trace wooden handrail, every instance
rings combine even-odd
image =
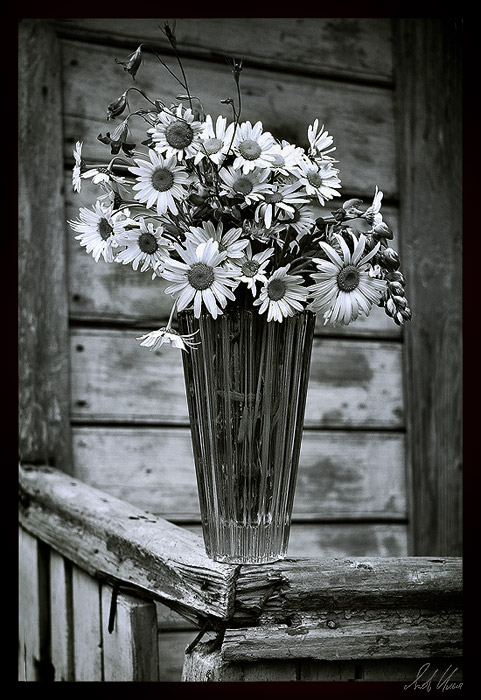
[[[162,601],[199,626],[218,632],[224,661],[244,662],[259,659],[303,658],[318,659],[401,658],[452,657],[461,655],[462,636],[461,629],[462,558],[403,557],[399,558],[291,558],[271,564],[238,566],[216,563],[206,556],[202,540],[199,536],[132,506],[52,468],[24,465],[20,469],[20,525],[92,575],[136,589],[141,595]]]

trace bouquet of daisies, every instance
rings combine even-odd
[[[232,108],[232,119],[205,114],[200,100],[191,95],[178,53],[174,31],[167,23],[164,28],[179,62],[183,78],[177,78],[159,55],[154,54],[185,90],[176,104],[166,105],[161,99],[152,98],[133,85],[106,107],[109,120],[125,115],[115,130],[97,138],[111,148],[109,165],[87,165],[82,158],[82,142],[77,142],[74,152],[73,189],[79,193],[83,180],[90,180],[101,192],[91,208],[81,207],[77,221],[68,221],[81,245],[97,261],[125,264],[168,282],[164,292],[174,300],[167,325],[138,339],[151,350],[166,342],[183,349],[197,345],[192,336],[181,336],[172,326],[174,313],[192,307],[196,318],[205,311],[215,318],[231,305],[254,308],[270,322],[278,322],[305,309],[321,314],[326,324],[349,324],[378,304],[399,326],[412,316],[404,294],[405,280],[399,269],[399,256],[387,243],[394,235],[380,213],[383,194],[377,187],[371,205],[363,208],[361,199],[351,199],[325,217],[315,211],[339,195],[341,184],[332,137],[316,119],[307,127],[307,149],[276,138],[259,122],[241,121],[240,61],[232,61],[232,71],[237,89],[237,106],[231,98],[220,100]],[[118,61],[135,80],[145,47],[144,43],[124,62]],[[129,123],[134,116],[144,121],[146,138],[141,144],[132,143]],[[132,90],[141,94],[147,106],[130,112],[128,95]]]

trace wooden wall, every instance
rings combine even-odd
[[[114,60],[123,60],[142,42],[149,42],[174,70],[175,62],[158,26],[164,20],[128,19],[61,19],[47,22],[56,33],[61,71],[61,127],[63,150],[64,240],[68,302],[69,362],[70,412],[73,474],[84,481],[151,512],[201,532],[180,354],[170,346],[149,354],[134,338],[164,323],[170,306],[162,294],[163,283],[123,266],[97,263],[81,249],[66,221],[77,217],[78,207],[91,205],[97,192],[86,180],[79,195],[71,188],[72,151],[77,140],[84,141],[83,153],[88,163],[109,161],[109,150],[96,136],[114,128],[106,119],[106,106],[134,82]],[[385,192],[383,214],[395,233],[394,247],[401,249],[400,207],[391,19],[333,19],[178,19],[177,38],[192,92],[200,96],[208,113],[231,115],[220,100],[235,95],[235,87],[224,54],[244,58],[242,120],[261,121],[274,135],[307,146],[307,126],[317,117],[334,137],[345,199],[355,196],[370,202],[376,185]],[[317,323],[303,442],[289,553],[294,556],[401,556],[407,554],[411,475],[406,469],[405,334],[378,308],[369,318],[345,328],[329,329]],[[159,604],[160,680],[178,680],[184,647],[196,634],[178,617]],[[155,57],[147,52],[134,85],[168,103],[178,95],[178,87]],[[141,134],[132,121],[134,138]]]

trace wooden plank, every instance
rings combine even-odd
[[[310,72],[321,75],[344,76],[354,80],[366,79],[387,82],[392,81],[391,30],[389,19],[380,18],[206,18],[196,19],[180,18],[176,24],[178,48],[181,54],[219,60],[219,55],[234,56],[244,59],[245,65],[257,64],[294,71]],[[171,55],[170,45],[160,30],[164,20],[130,18],[126,19],[82,19],[56,19],[55,25],[59,32],[73,38],[102,43],[119,42],[130,43],[132,52],[140,42],[147,42],[159,51]],[[172,59],[168,58],[168,64],[174,69]]]
[[[71,333],[72,393],[72,416],[74,420],[111,422],[120,421],[164,422],[186,424],[188,420],[181,356],[168,345],[149,353],[134,339],[140,335],[140,331],[73,329]],[[305,427],[370,427],[403,428],[401,364],[401,348],[399,343],[324,339],[314,338],[305,421]]]
[[[461,29],[454,18],[395,19],[396,74],[398,83],[399,119],[398,137],[403,156],[400,165],[402,207],[401,211],[402,247],[413,318],[406,331],[406,394],[410,460],[412,476],[411,550],[413,554],[460,554],[462,537],[462,228],[461,108]],[[442,171],[447,177],[436,177]],[[423,158],[417,157],[422,148]]]
[[[288,557],[347,557],[351,556],[362,557],[368,556],[379,557],[407,556],[407,525],[398,524],[379,524],[360,521],[356,524],[344,523],[331,524],[327,523],[312,524],[306,523],[299,524],[295,522],[291,527],[288,551]]]
[[[151,325],[157,328],[165,324],[172,307],[172,297],[163,293],[167,282],[158,278],[152,282],[151,274],[134,271],[130,266],[105,263],[101,258],[97,264],[78,243],[70,226],[66,226],[68,243],[69,289],[69,313],[71,319],[104,321],[134,325]],[[315,333],[325,335],[342,335],[377,336],[399,338],[402,330],[387,316],[382,308],[374,307],[369,315],[347,326],[332,327],[323,325],[322,318],[317,324]],[[66,220],[76,220],[80,207],[92,207],[99,193],[98,188],[85,181],[79,194],[72,191],[71,170],[65,174],[65,186],[67,207]],[[397,248],[397,208],[383,207],[383,217],[392,227],[395,237],[392,247]],[[319,208],[319,215],[328,213],[331,208]]]
[[[102,649],[102,640],[100,586],[99,582],[75,565],[72,570],[73,625],[73,644],[75,676],[75,682],[90,681],[103,681]]]
[[[19,681],[38,681],[37,667],[35,662],[40,659],[41,640],[40,635],[40,606],[38,582],[38,559],[37,540],[22,528],[19,528],[19,658]]]
[[[113,588],[103,584],[101,594],[103,642],[103,664],[105,681],[135,681],[154,682],[158,681],[159,667],[157,640],[157,627],[156,608],[153,602],[143,601],[123,593],[117,593],[113,631],[109,632],[109,619]]]
[[[348,520],[369,517],[398,520],[406,517],[406,494],[404,452],[404,435],[395,433],[382,433],[304,430],[301,450],[293,517],[297,520],[344,518]],[[73,427],[73,443],[75,476],[84,482],[143,509],[167,519],[188,520],[199,519],[199,507],[191,441],[190,429],[181,428],[108,427]]]
[[[233,603],[232,581],[237,567],[215,563],[207,557],[200,537],[185,529],[176,526],[50,468],[23,467],[20,471],[20,485],[22,496],[20,507],[20,522],[30,532],[35,532],[40,538],[89,574],[122,582],[175,607],[184,606],[196,618],[197,614],[225,618],[229,616]]]
[[[241,121],[262,121],[264,128],[277,137],[304,147],[308,147],[307,128],[317,117],[333,137],[341,170],[341,179],[344,190],[372,197],[376,183],[389,199],[395,197],[397,193],[394,119],[393,118],[393,91],[374,86],[350,84],[348,92],[344,82],[340,82],[253,68],[242,72],[242,108]],[[77,139],[84,142],[83,154],[87,162],[108,162],[111,157],[109,148],[98,141],[97,135],[112,130],[106,119],[107,105],[133,84],[131,78],[114,62],[119,53],[117,49],[66,41],[63,46],[65,162],[71,162],[73,148]],[[230,69],[225,65],[185,59],[184,66],[192,92],[201,99],[206,113],[210,113],[215,117],[220,113],[232,120],[232,109],[219,101],[235,96],[236,90]],[[160,98],[167,104],[175,102],[180,88],[155,57],[146,55],[135,83],[152,99]],[[130,121],[133,140],[140,144],[145,138],[144,121],[139,118]],[[139,99],[132,97],[132,108],[148,105],[139,94]],[[357,150],[352,144],[363,144]]]
[[[18,289],[19,363],[19,451],[20,459],[61,465],[62,470],[69,471],[71,466],[69,411],[68,299],[66,265],[66,242],[64,232],[65,211],[62,191],[63,187],[61,93],[61,59],[55,33],[45,20],[20,20],[19,25],[19,190]],[[39,113],[47,118],[38,119]]]
[[[301,660],[300,665],[300,680],[310,682],[327,681],[350,681],[354,680],[356,676],[355,669],[356,667],[353,661],[330,662],[321,661],[323,662],[308,660]]]
[[[50,554],[50,608],[51,630],[51,659],[54,669],[54,681],[74,681],[73,637],[74,633],[72,601],[72,567],[70,563],[55,551],[51,549]]]

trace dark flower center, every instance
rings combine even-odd
[[[98,232],[103,240],[107,240],[111,235],[113,231],[113,228],[107,219],[101,218],[98,223],[98,227],[97,228]]]
[[[221,150],[222,146],[222,140],[215,138],[210,138],[203,141],[203,146],[204,151],[209,155],[217,153]]]
[[[267,293],[270,299],[274,301],[280,300],[284,297],[286,290],[286,283],[281,280],[276,278],[269,283],[267,289]]]
[[[234,191],[240,194],[246,195],[253,191],[253,185],[249,178],[245,177],[240,177],[234,182],[233,187]]]
[[[160,192],[168,191],[172,186],[174,182],[174,176],[172,172],[167,168],[158,167],[154,170],[151,177],[151,181],[153,188]]]
[[[153,254],[158,249],[158,245],[157,241],[155,237],[152,233],[148,232],[142,232],[138,239],[138,244],[141,251],[147,254]]]
[[[349,292],[354,290],[358,286],[360,279],[360,274],[358,268],[352,265],[348,265],[342,269],[339,273],[337,277],[337,283],[340,290],[345,292]]]
[[[322,185],[322,179],[318,172],[314,171],[309,171],[307,175],[308,182],[314,187],[318,187]]]
[[[198,262],[193,264],[187,274],[188,281],[192,287],[198,290],[203,290],[209,288],[214,281],[214,272],[212,267],[202,262]]]
[[[168,143],[171,147],[178,149],[186,148],[188,146],[193,142],[194,134],[192,127],[187,122],[178,120],[168,125],[165,130],[165,136]]]
[[[283,198],[281,194],[277,192],[273,192],[275,193],[269,194],[269,193],[265,195],[265,201],[268,203],[276,203],[281,202]]]
[[[257,142],[253,140],[247,139],[240,143],[239,147],[239,151],[242,156],[247,160],[255,160],[262,154],[262,150]]]
[[[245,276],[250,277],[254,277],[257,273],[259,269],[260,265],[256,261],[252,260],[249,260],[242,264],[242,272]]]

